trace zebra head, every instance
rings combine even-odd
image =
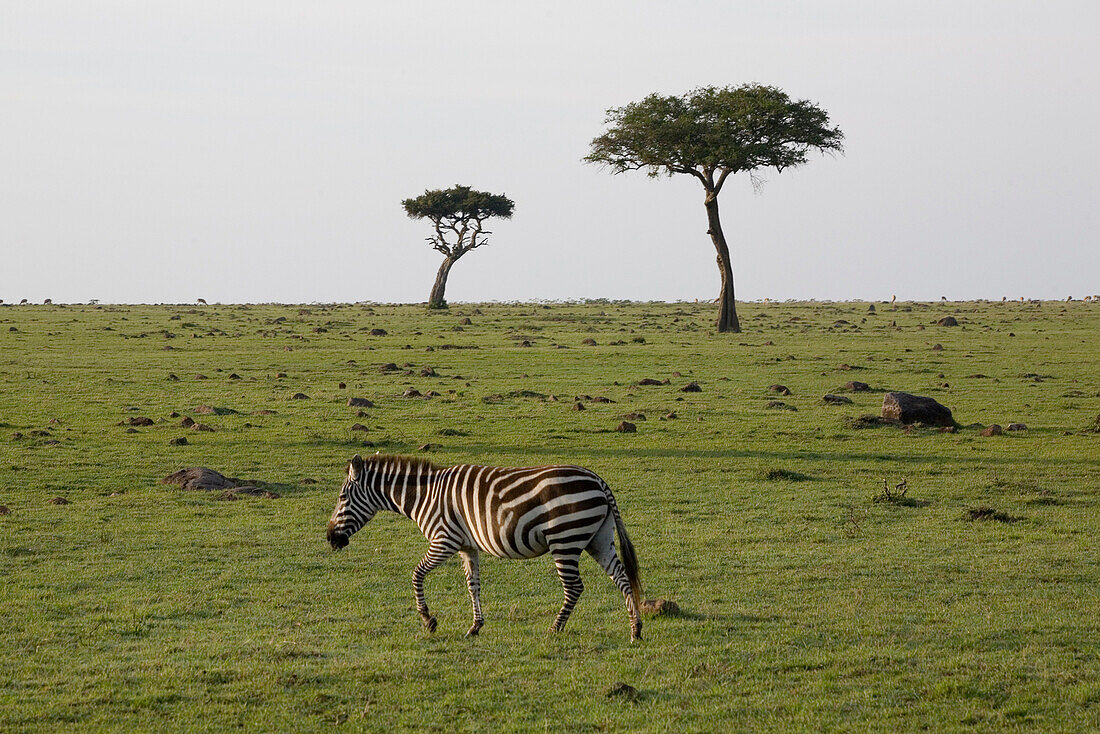
[[[327,537],[334,550],[339,550],[348,545],[350,536],[359,530],[372,518],[379,508],[370,498],[370,494],[367,490],[369,476],[363,460],[358,454],[349,461],[347,477],[340,491],[338,500],[328,525]]]

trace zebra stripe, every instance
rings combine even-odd
[[[564,591],[564,602],[550,629],[562,630],[584,588],[578,569],[581,552],[590,553],[623,593],[631,623],[631,640],[640,639],[642,625],[638,612],[642,592],[636,555],[610,488],[596,473],[582,467],[565,465],[519,468],[460,465],[442,468],[427,461],[397,456],[374,455],[365,460],[357,455],[349,462],[347,475],[328,526],[328,540],[337,551],[381,509],[396,512],[414,520],[429,542],[429,549],[412,574],[417,610],[429,631],[434,631],[437,623],[429,611],[423,591],[424,576],[458,552],[461,556],[473,610],[473,624],[466,635],[477,635],[484,622],[480,602],[479,551],[501,558],[524,559],[551,553]],[[614,546],[617,532],[622,559]]]

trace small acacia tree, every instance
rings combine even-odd
[[[491,217],[511,218],[515,203],[502,194],[498,195],[472,190],[469,186],[456,185],[446,190],[428,190],[420,196],[403,200],[402,204],[408,216],[414,219],[427,218],[433,223],[434,232],[426,241],[445,256],[428,299],[428,307],[432,309],[446,308],[445,289],[450,270],[455,261],[471,250],[486,245],[491,232],[483,228],[485,221]]]
[[[751,84],[737,87],[702,87],[680,96],[651,95],[636,103],[608,110],[605,122],[610,129],[592,141],[587,162],[607,165],[615,173],[643,169],[651,176],[687,174],[697,177],[704,187],[709,234],[716,250],[721,279],[717,325],[719,332],[739,332],[730,255],[719,217],[718,196],[729,175],[772,167],[779,172],[806,163],[809,151],[842,151],[843,132],[829,124],[828,113],[806,100],[795,101],[777,87]]]

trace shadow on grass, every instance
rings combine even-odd
[[[942,466],[946,463],[981,466],[993,464],[1009,466],[1017,464],[1059,466],[1091,466],[1095,462],[1085,459],[1026,456],[1017,457],[953,456],[948,460],[944,456],[880,453],[722,449],[709,450],[693,449],[626,447],[589,447],[576,446],[568,448],[571,456],[620,458],[719,459],[766,459],[778,461],[819,461],[842,462],[861,461],[877,463],[926,465]],[[460,446],[441,446],[442,449],[468,453],[512,454],[553,457],[557,461],[562,457],[562,449],[558,447],[528,445],[480,444],[469,444]]]

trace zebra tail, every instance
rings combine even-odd
[[[641,601],[643,597],[643,590],[640,576],[638,560],[634,548],[621,517],[617,504],[609,488],[606,488],[613,514],[619,541],[620,553],[622,557],[622,561],[628,577],[636,610],[641,608]]]

